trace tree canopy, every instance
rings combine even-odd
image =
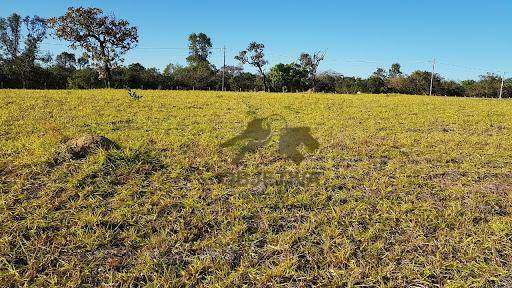
[[[264,53],[264,48],[265,48],[264,44],[255,42],[251,42],[246,50],[240,51],[239,55],[235,56],[235,59],[239,61],[242,65],[249,64],[257,68],[259,72],[263,79],[264,87],[265,91],[268,91],[267,77],[263,69],[264,66],[268,64],[268,60],[265,60]]]
[[[187,58],[188,64],[194,65],[203,62],[208,62],[208,58],[211,53],[212,45],[211,39],[207,35],[203,33],[191,33],[188,38],[189,42],[189,55]]]
[[[98,8],[69,7],[65,15],[49,19],[50,26],[55,29],[57,37],[71,42],[71,47],[76,48],[79,46],[89,53],[90,58],[100,70],[100,76],[107,81],[107,87],[110,87],[112,79],[112,69],[123,61],[122,55],[134,47],[138,42],[138,35],[137,28],[130,26],[129,22],[122,19],[118,20],[113,15],[104,15],[102,10]]]
[[[36,69],[35,68],[36,61],[49,62],[48,57],[39,53],[39,45],[46,37],[47,31],[46,20],[38,16],[31,17],[27,16],[23,18],[19,15],[15,13],[6,18],[0,18],[0,59],[4,64],[4,72],[12,77],[16,77],[21,80],[23,87],[26,87],[27,80],[34,77],[33,73]]]
[[[305,69],[308,73],[310,88],[315,91],[316,85],[316,79],[318,68],[320,64],[320,62],[324,60],[325,58],[325,53],[319,52],[317,52],[313,54],[303,53],[300,56],[299,61],[303,69]]]

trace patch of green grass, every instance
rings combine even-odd
[[[140,91],[141,99],[135,102],[123,90],[48,91],[0,90],[0,282],[7,286],[97,286],[104,285],[198,287],[284,286],[393,287],[511,287],[512,280],[512,101],[392,95],[269,94],[257,93]],[[240,163],[232,163],[240,146],[222,148],[221,144],[242,132],[252,119],[280,114],[290,127],[308,127],[320,146],[316,151],[300,150],[306,158],[297,164],[279,153],[279,131],[286,125],[278,121],[271,123],[274,133],[268,145],[244,156]],[[99,151],[82,160],[51,165],[51,161],[62,142],[85,133],[98,133],[120,144],[121,150]],[[310,181],[299,181],[310,174],[318,175]]]

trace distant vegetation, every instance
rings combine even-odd
[[[350,77],[334,72],[319,72],[318,67],[325,57],[323,53],[302,53],[294,63],[280,63],[270,66],[264,52],[265,44],[251,41],[246,50],[242,51],[234,58],[239,62],[239,66],[216,67],[208,60],[213,46],[210,37],[203,33],[194,33],[189,36],[189,53],[186,66],[171,63],[162,72],[155,68],[148,68],[138,63],[123,65],[123,55],[138,43],[137,27],[131,27],[128,21],[104,14],[100,8],[69,8],[65,15],[49,19],[43,19],[37,16],[25,17],[15,14],[5,18],[0,18],[0,88],[59,89],[88,89],[109,87],[114,88],[204,90],[222,90],[222,74],[225,76],[225,89],[231,91],[250,91],[299,92],[308,91],[340,93],[394,93],[428,95],[432,73],[428,71],[415,71],[408,75],[402,73],[400,63],[393,64],[388,71],[379,67],[369,78]],[[437,95],[479,97],[497,97],[502,81],[500,76],[493,74],[482,75],[479,80],[451,81],[434,74],[433,93]],[[41,42],[51,34],[69,42],[71,48],[80,48],[84,53],[79,55],[69,52],[64,52],[54,57],[49,54],[41,53]],[[512,79],[505,79],[503,97],[512,98]],[[243,65],[251,65],[257,70],[256,74],[244,70]]]

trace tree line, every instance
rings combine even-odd
[[[189,37],[187,65],[170,63],[162,72],[155,68],[147,68],[139,63],[124,65],[123,56],[138,44],[138,30],[127,21],[105,13],[99,8],[70,7],[64,15],[47,19],[36,16],[23,17],[15,13],[5,18],[0,18],[0,88],[53,89],[133,88],[140,89],[173,89],[206,90],[250,91],[303,92],[307,91],[337,93],[395,93],[425,95],[429,94],[431,80],[434,95],[481,97],[497,97],[502,83],[502,78],[494,74],[483,75],[477,80],[453,81],[445,79],[438,74],[419,70],[408,74],[402,73],[400,63],[393,64],[387,69],[379,68],[367,78],[349,77],[331,71],[319,72],[318,68],[325,57],[323,52],[301,53],[293,63],[279,63],[270,67],[265,55],[265,44],[252,42],[234,58],[239,65],[216,68],[209,60],[213,47],[211,38],[203,33],[192,33]],[[40,46],[45,38],[53,36],[59,39],[67,41],[73,50],[80,48],[83,52],[80,56],[70,52],[63,52],[54,57],[48,53],[43,53]],[[504,81],[503,98],[512,98],[512,78]],[[243,70],[247,66],[252,66],[255,73]]]

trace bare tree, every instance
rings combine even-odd
[[[251,42],[246,50],[240,51],[239,55],[234,58],[239,61],[242,65],[249,64],[257,68],[259,72],[263,78],[264,87],[265,91],[269,91],[268,90],[267,78],[264,72],[263,67],[269,63],[264,58],[264,44],[259,43],[255,42]],[[251,53],[249,58],[248,54]]]
[[[103,10],[96,8],[70,7],[64,16],[49,19],[50,26],[55,29],[57,37],[71,42],[70,46],[74,49],[80,46],[90,54],[90,58],[97,67],[100,68],[100,75],[106,82],[108,88],[110,88],[112,77],[112,69],[125,59],[121,57],[138,43],[138,35],[136,27],[130,27],[129,22],[122,19],[118,20],[114,16],[108,15],[103,15]]]
[[[316,79],[318,68],[320,64],[320,62],[324,60],[325,58],[325,53],[321,52],[316,52],[312,55],[311,55],[307,53],[302,53],[299,60],[301,65],[304,69],[308,71],[308,76],[310,81],[311,87],[314,91],[317,83]]]

